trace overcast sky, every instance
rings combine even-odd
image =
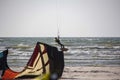
[[[59,28],[59,33],[61,37],[120,37],[120,0],[0,0],[0,37],[53,37],[57,35],[58,30]]]

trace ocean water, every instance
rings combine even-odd
[[[68,51],[64,53],[65,65],[66,66],[120,66],[120,38],[112,37],[113,38],[107,37],[102,38],[104,37],[63,37],[65,38],[61,38],[61,42],[65,45],[65,47],[69,49]],[[6,38],[8,37],[4,38],[1,37],[0,40],[0,51],[2,51],[6,49],[7,48],[9,49],[9,53],[7,59],[8,64],[11,68],[14,67],[25,67],[29,59],[33,52],[35,46],[38,41],[41,42],[47,43],[47,44],[58,47],[59,48],[57,44],[54,41],[54,37],[40,37],[34,38],[36,37],[20,38],[10,38],[12,37]]]

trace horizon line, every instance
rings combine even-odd
[[[106,38],[120,38],[120,36],[59,36],[62,38],[66,38],[64,37],[69,38],[96,38],[94,37],[99,38],[103,38],[101,37]],[[51,36],[53,37],[47,36],[34,36],[36,37],[30,36],[0,36],[0,38],[40,38],[38,37],[45,38],[49,38],[58,37],[56,36]]]

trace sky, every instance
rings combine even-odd
[[[120,0],[0,0],[0,37],[54,37],[58,34],[62,37],[120,37]]]

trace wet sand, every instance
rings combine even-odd
[[[86,66],[83,66],[79,67],[65,67],[63,74],[61,78],[61,79],[58,80],[120,80],[120,67],[119,66],[107,67],[95,67],[91,66],[91,67]],[[33,80],[31,79],[16,79],[19,80]],[[13,68],[17,70],[16,71],[20,70],[20,68]]]
[[[65,67],[64,72],[61,79],[59,80],[120,80],[120,67],[91,67],[84,66],[80,67]]]

